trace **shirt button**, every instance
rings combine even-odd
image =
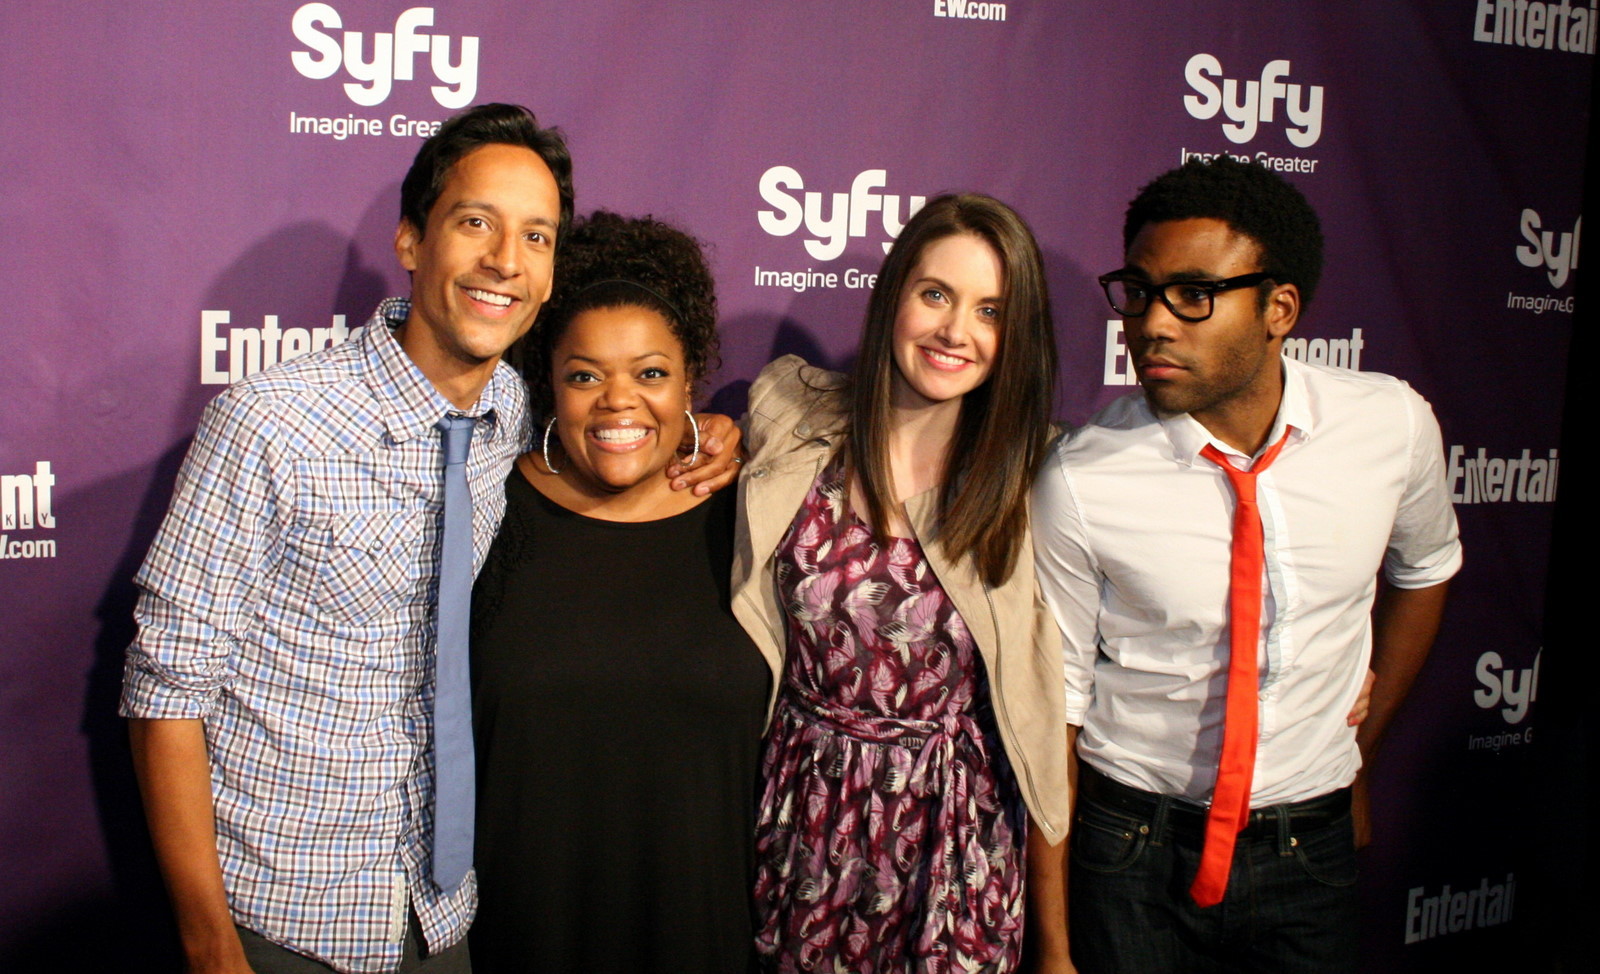
[[[750,476],[756,479],[764,478],[768,472],[767,468],[762,467],[754,470],[750,471]]]
[[[810,435],[811,431],[809,424],[801,423],[795,429],[795,435],[803,437]]]

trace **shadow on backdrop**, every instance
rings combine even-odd
[[[132,580],[166,510],[176,473],[190,441],[187,437],[168,449],[151,468],[104,480],[69,496],[63,509],[94,511],[121,510],[129,497],[140,496],[129,541],[116,562],[94,611],[98,626],[90,669],[86,677],[80,731],[87,739],[96,815],[112,884],[109,889],[88,891],[23,932],[0,959],[0,969],[17,974],[54,974],[61,971],[117,971],[132,974],[165,974],[182,969],[174,928],[149,840],[131,764],[125,723],[117,714],[124,651],[134,634],[132,613],[137,592]]]

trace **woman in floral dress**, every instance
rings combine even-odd
[[[876,280],[854,373],[846,379],[787,357],[768,366],[752,388],[746,442],[753,455],[740,485],[741,515],[734,574],[734,612],[763,651],[783,661],[763,761],[763,788],[757,828],[757,947],[766,969],[783,972],[1007,972],[1019,967],[1025,920],[1025,860],[1037,863],[1033,941],[1040,967],[1066,964],[1059,867],[1067,814],[1062,678],[1055,629],[1036,592],[1027,517],[1028,490],[1047,446],[1056,360],[1046,287],[1036,242],[1016,213],[989,197],[965,195],[932,199],[904,228]]]

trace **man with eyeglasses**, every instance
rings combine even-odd
[[[1355,847],[1365,830],[1364,768],[1424,660],[1440,622],[1447,581],[1462,563],[1437,422],[1424,399],[1394,377],[1299,363],[1280,354],[1320,276],[1322,239],[1316,214],[1298,191],[1267,169],[1226,158],[1188,163],[1146,185],[1126,211],[1124,266],[1100,279],[1123,323],[1143,392],[1116,401],[1056,447],[1034,490],[1034,537],[1040,580],[1064,635],[1068,718],[1074,738],[1077,796],[1068,882],[1073,960],[1084,974],[1207,970],[1356,971]]]

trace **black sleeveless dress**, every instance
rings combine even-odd
[[[608,522],[578,515],[547,500],[514,469],[508,479],[506,517],[475,590],[472,674],[479,777],[476,861],[481,907],[471,932],[472,963],[479,974],[514,972],[745,972],[752,957],[751,883],[755,788],[770,677],[761,655],[731,614],[728,596],[736,494],[725,490],[683,514],[645,523]]]

